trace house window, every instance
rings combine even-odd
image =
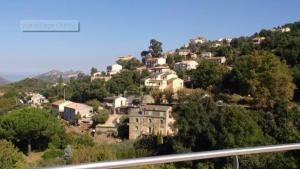
[[[148,122],[151,123],[152,123],[152,119],[148,119]]]
[[[164,112],[160,112],[160,116],[163,117],[164,116]]]
[[[139,121],[139,119],[137,117],[136,120],[137,124]]]
[[[136,130],[138,130],[138,128],[140,127],[136,126]]]
[[[149,133],[152,133],[152,129],[153,128],[149,127]]]
[[[164,120],[160,120],[161,124],[164,124]]]

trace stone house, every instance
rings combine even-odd
[[[177,132],[173,129],[173,125],[175,121],[173,117],[172,116],[172,107],[170,106],[158,105],[142,105],[139,107],[132,107],[129,111],[129,139],[135,139],[139,137],[155,134],[160,134],[163,136],[173,135]]]

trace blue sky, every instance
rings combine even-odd
[[[154,38],[162,42],[165,51],[180,47],[191,38],[198,36],[203,36],[213,40],[224,37],[237,37],[243,35],[249,35],[263,28],[268,28],[300,20],[300,0],[248,0],[150,0],[73,0],[19,0],[9,1],[0,1],[0,19],[1,23],[0,30],[0,75],[14,80],[25,75],[34,75],[54,69],[64,70],[80,70],[88,72],[92,66],[101,69],[105,69],[106,65],[113,63],[118,56],[132,54],[140,59],[139,53],[148,47],[150,39]],[[81,28],[80,32],[21,32],[19,24],[21,20],[69,20],[79,20]]]

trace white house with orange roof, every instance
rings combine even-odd
[[[184,61],[183,61],[175,63],[174,68],[176,71],[185,71],[195,69],[197,68],[199,64],[195,61],[193,60],[186,60]]]
[[[64,112],[62,113],[62,117],[63,119],[72,123],[74,123],[76,120],[76,116],[78,115],[80,116],[79,123],[92,123],[92,119],[91,119],[93,115],[93,108],[87,105],[80,103],[70,102],[70,103],[64,106]]]

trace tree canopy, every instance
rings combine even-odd
[[[160,41],[153,39],[151,39],[150,42],[149,50],[143,51],[142,50],[141,55],[143,59],[150,54],[152,58],[153,57],[161,57],[162,55],[163,50],[162,47],[162,43]]]
[[[31,151],[31,147],[33,144],[33,148],[47,147],[49,143],[54,136],[61,136],[64,134],[64,130],[62,126],[59,121],[55,117],[51,116],[49,112],[43,109],[31,108],[21,108],[23,109],[18,109],[11,112],[0,117],[0,137],[10,140],[17,145],[19,145],[21,149],[23,149],[22,145],[27,145],[27,149],[29,154]]]
[[[117,63],[121,65],[122,65],[122,66],[124,69],[133,70],[138,67],[143,66],[143,64],[138,59],[134,58],[130,59],[132,60],[118,60]]]
[[[207,62],[204,61],[199,64],[199,65],[196,70],[191,70],[189,74],[191,75],[191,83],[194,88],[203,88],[205,89],[210,86],[217,86],[221,84],[224,75],[227,71],[226,68],[222,65],[215,64],[211,64]]]
[[[244,56],[237,60],[232,70],[233,78],[234,83],[238,84],[237,88],[239,93],[246,95],[250,94],[254,97],[259,105],[264,106],[268,106],[273,107],[276,103],[281,102],[289,102],[293,97],[295,86],[293,83],[293,79],[287,65],[281,62],[280,59],[271,53],[263,51],[256,51],[248,55]]]
[[[139,82],[137,81],[135,81],[135,72],[133,71],[128,70],[124,70],[119,73],[115,75],[107,82],[106,87],[109,92],[116,95],[124,93],[125,91],[129,93],[138,93],[139,91]]]

